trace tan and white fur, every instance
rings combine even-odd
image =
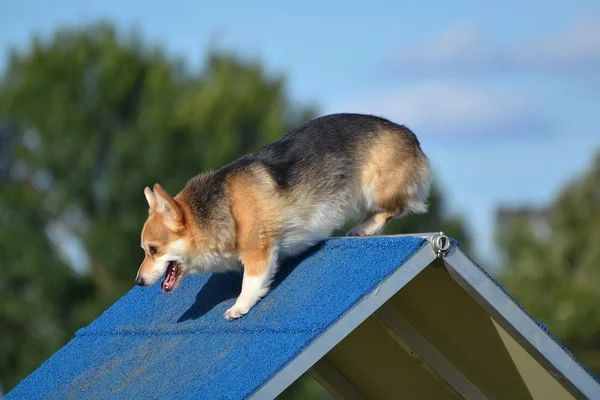
[[[164,275],[163,291],[171,291],[189,274],[219,272],[235,269],[243,271],[241,292],[232,307],[225,312],[225,319],[236,319],[246,314],[268,293],[279,264],[289,256],[299,254],[331,235],[333,231],[342,227],[348,220],[363,217],[361,223],[349,232],[348,236],[368,236],[380,234],[390,221],[409,212],[426,213],[430,181],[430,166],[417,138],[408,128],[378,117],[358,114],[333,114],[309,121],[272,143],[216,171],[197,175],[173,198],[158,184],[143,190],[149,206],[149,214],[141,235],[145,257],[138,271],[136,283],[143,286],[153,285]]]

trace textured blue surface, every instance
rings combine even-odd
[[[224,321],[223,314],[232,304],[241,287],[241,274],[198,276],[186,278],[177,290],[167,294],[160,292],[160,283],[149,288],[135,287],[87,327],[78,331],[74,339],[56,353],[9,393],[5,399],[52,399],[120,398],[237,399],[247,397],[283,367],[329,326],[397,269],[424,244],[426,240],[413,237],[377,237],[365,239],[331,239],[318,246],[299,259],[286,263],[278,274],[273,291],[244,317],[235,321]]]

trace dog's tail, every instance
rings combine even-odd
[[[417,214],[426,213],[428,210],[428,200],[431,188],[431,166],[428,158],[419,147],[419,153],[416,158],[413,172],[412,183],[407,190],[407,200],[405,206],[405,212],[408,212]]]

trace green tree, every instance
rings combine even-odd
[[[600,288],[600,170],[600,151],[588,171],[581,176],[576,178],[563,189],[552,204],[549,235],[538,235],[532,227],[521,221],[516,221],[498,233],[498,243],[503,256],[503,267],[498,278],[512,295],[537,319],[545,323],[554,334],[588,367],[600,376]]]
[[[0,278],[0,378],[7,391],[71,337],[76,329],[88,323],[131,287],[142,256],[139,246],[139,234],[147,209],[142,192],[144,186],[159,182],[174,193],[193,175],[203,169],[217,167],[276,138],[313,115],[312,109],[293,105],[287,97],[283,79],[267,75],[260,64],[239,59],[230,54],[212,52],[201,71],[188,71],[182,62],[168,58],[161,49],[145,47],[135,35],[124,37],[109,25],[99,24],[83,29],[61,29],[46,42],[36,37],[26,51],[13,53],[0,83],[0,152],[2,159],[0,166],[0,252],[2,271]]]
[[[36,36],[25,50],[13,51],[0,81],[0,275],[0,377],[4,390],[9,390],[73,336],[75,330],[89,323],[131,287],[142,256],[139,246],[140,229],[148,210],[142,192],[144,186],[159,182],[170,192],[178,191],[190,177],[202,170],[218,167],[277,138],[316,114],[312,108],[292,103],[287,95],[283,77],[267,74],[259,63],[222,52],[209,52],[203,68],[191,71],[183,61],[168,57],[161,48],[146,45],[134,34],[127,35],[104,23],[79,29],[61,29],[45,41]],[[444,229],[453,225],[461,232],[460,222],[446,219],[442,197],[435,193],[431,216],[409,217],[396,228],[411,231]]]
[[[7,180],[5,175],[4,179],[0,178],[0,360],[1,381],[4,387],[9,390],[25,373],[34,369],[52,349],[56,349],[70,339],[69,334],[79,327],[80,323],[75,317],[78,307],[84,308],[94,296],[95,291],[89,279],[77,275],[61,260],[53,255],[54,251],[44,232],[46,215],[38,205],[45,199],[32,185]]]

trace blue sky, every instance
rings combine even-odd
[[[80,24],[106,18],[125,28],[137,26],[148,40],[164,44],[173,53],[184,57],[193,65],[199,65],[210,42],[262,60],[271,72],[285,74],[291,96],[298,101],[316,103],[323,113],[342,111],[371,112],[410,126],[419,136],[449,197],[451,209],[465,214],[477,238],[479,257],[490,258],[494,208],[499,204],[543,204],[551,200],[563,183],[588,165],[600,140],[600,2],[594,1],[431,1],[407,2],[381,1],[223,2],[170,1],[44,1],[22,0],[0,2],[0,48],[25,45],[33,32],[47,34],[61,24]]]

